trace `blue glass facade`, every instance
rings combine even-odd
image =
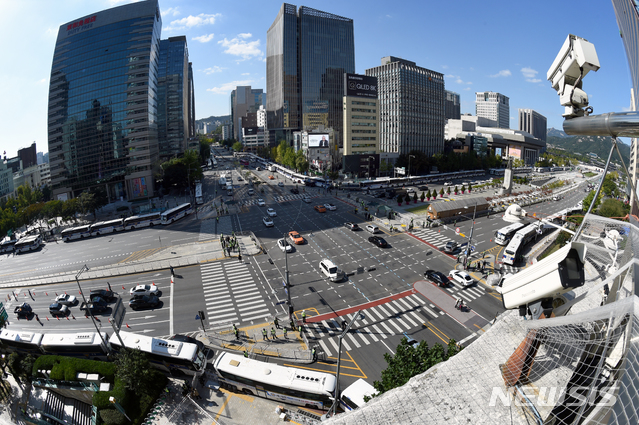
[[[342,140],[343,117],[342,106],[344,73],[354,73],[355,69],[353,20],[303,6],[297,11],[294,5],[284,4],[267,34],[267,111],[269,123],[268,130],[285,128],[294,129],[314,129],[322,125],[326,128],[333,128],[335,140]]]
[[[110,201],[122,197],[130,200],[154,196],[152,164],[157,160],[157,87],[159,44],[161,21],[157,0],[149,0],[99,12],[60,26],[53,58],[49,94],[48,137],[53,194],[58,200],[75,197],[85,190],[106,190]]]

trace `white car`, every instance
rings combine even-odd
[[[367,225],[366,224],[365,229],[371,233],[375,234],[376,233],[380,230],[379,229],[377,226],[373,225]]]
[[[277,215],[276,211],[272,208],[268,208],[267,211],[268,216],[271,217],[276,217]]]
[[[76,304],[77,300],[75,296],[66,294],[61,294],[55,298],[55,302],[59,303],[60,304],[68,306],[72,306]]]
[[[273,227],[274,225],[274,223],[272,219],[268,217],[264,217],[263,220],[264,225],[267,227]]]
[[[444,186],[451,186],[454,184],[451,182],[446,182],[445,181]]]
[[[329,210],[333,211],[337,209],[336,206],[330,203],[326,203],[325,205],[324,203],[324,207],[328,210]]]
[[[311,198],[307,196],[305,196],[302,200],[306,203],[311,203]]]
[[[158,287],[154,284],[141,284],[136,286],[130,290],[130,296],[145,295],[155,295],[157,296],[159,291]]]
[[[280,239],[277,241],[277,245],[280,250],[288,252],[292,252],[293,248],[285,239]]]
[[[265,201],[261,198],[260,198],[257,200],[258,206],[265,206]]]
[[[462,286],[466,287],[474,285],[476,282],[468,273],[464,271],[453,270],[449,272],[449,277],[456,282],[460,283]]]

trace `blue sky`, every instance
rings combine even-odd
[[[539,0],[535,1],[487,0],[482,2],[462,0],[452,1],[308,0],[302,3],[294,3],[354,19],[356,72],[364,74],[367,68],[379,65],[382,57],[390,55],[413,61],[418,65],[445,74],[445,88],[461,95],[463,113],[475,113],[474,92],[495,91],[510,97],[511,128],[517,129],[517,108],[531,108],[546,116],[550,127],[561,128],[563,120],[557,94],[546,79],[546,73],[569,32],[584,38],[595,44],[602,69],[585,77],[584,86],[595,114],[628,110],[630,83],[628,63],[611,2],[606,0],[557,1]],[[282,5],[280,1],[262,0],[222,1],[217,0],[160,0],[163,23],[162,38],[186,34],[194,72],[197,118],[229,114],[229,93],[236,85],[249,85],[266,90],[266,33]],[[36,142],[38,151],[47,151],[47,100],[51,62],[59,25],[88,14],[131,2],[127,0],[1,0],[0,5],[0,37],[4,59],[0,71],[0,151],[15,157],[17,150]]]

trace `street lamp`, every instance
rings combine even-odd
[[[75,275],[75,277],[79,290],[79,291],[82,296],[86,309],[89,314],[99,336],[107,350],[109,350],[108,346],[101,333],[98,327],[94,317],[92,313],[91,309],[90,309],[83,291],[82,292],[81,286],[79,280],[79,276],[84,272],[90,270],[85,264],[80,271]]]
[[[411,159],[416,157],[414,156],[416,155],[409,155],[409,164],[408,177],[410,177],[411,169]]]
[[[470,253],[472,242],[472,238],[474,230],[474,228],[476,213],[477,202],[475,202],[473,216],[471,230],[469,235],[468,242],[466,249],[466,263]],[[464,206],[465,210],[466,209],[470,208],[468,206]],[[464,266],[466,269],[466,264]]]
[[[338,346],[338,353],[336,379],[335,396],[333,404],[329,410],[329,414],[331,411],[333,417],[336,413],[336,410],[340,400],[339,393],[339,385],[340,371],[341,355],[342,341],[354,323],[360,318],[360,314],[361,310],[358,310],[351,321],[346,327],[343,331],[341,335],[338,336],[339,343]]]
[[[289,274],[287,257],[288,251],[286,248],[287,245],[284,245],[285,261],[285,290],[287,294],[287,300],[289,320],[292,320],[293,313],[294,309],[292,304],[290,292],[290,287]],[[284,233],[284,243],[287,244],[289,243],[286,238],[286,233]]]

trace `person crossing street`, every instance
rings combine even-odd
[[[279,322],[278,318],[276,316],[274,319],[274,324],[276,328],[276,329],[280,329]]]
[[[266,329],[263,328],[262,331],[263,336],[263,340],[268,340],[268,337]]]
[[[271,329],[271,333],[272,339],[276,339],[277,338],[276,333],[275,327],[274,329],[273,326]]]

